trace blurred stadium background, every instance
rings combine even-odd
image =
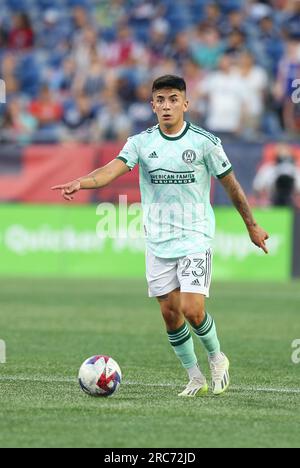
[[[235,445],[295,446],[297,442],[297,390],[278,390],[284,384],[297,387],[296,367],[290,363],[290,344],[297,334],[294,318],[299,309],[299,283],[290,281],[300,275],[300,0],[220,0],[216,2],[203,0],[0,0],[0,71],[1,89],[0,120],[0,254],[1,297],[0,338],[8,342],[8,367],[1,367],[0,390],[2,405],[0,445],[97,445],[91,437],[98,429],[103,446],[168,446]],[[213,182],[212,197],[218,224],[215,251],[215,287],[212,304],[223,332],[224,344],[243,359],[235,363],[235,380],[241,383],[226,400],[227,411],[221,402],[195,405],[202,411],[202,422],[193,419],[193,409],[175,401],[178,412],[176,427],[190,417],[190,429],[180,438],[174,434],[169,406],[170,388],[154,389],[160,400],[153,400],[153,374],[161,381],[172,374],[175,387],[182,378],[167,345],[158,316],[153,315],[154,304],[148,301],[144,273],[144,240],[127,237],[104,239],[97,237],[96,228],[101,217],[97,207],[101,203],[116,203],[120,220],[126,219],[127,205],[118,205],[120,195],[127,195],[128,205],[140,201],[137,170],[103,190],[81,193],[73,205],[66,205],[50,187],[88,173],[116,157],[128,136],[142,131],[156,123],[149,104],[152,80],[169,72],[183,75],[187,80],[190,104],[189,120],[219,135],[261,223],[271,234],[269,258],[264,256],[252,246],[240,218],[230,205],[220,185]],[[149,387],[125,387],[118,406],[120,413],[111,415],[112,403],[104,403],[96,421],[90,419],[99,404],[92,401],[90,415],[74,387],[69,388],[74,371],[88,355],[97,352],[111,353],[126,371],[127,380],[136,381],[138,375]],[[262,383],[277,390],[262,389],[250,392],[249,388]],[[121,227],[126,230],[137,215],[129,215]],[[233,338],[230,323],[234,324],[235,334]],[[141,335],[132,334],[137,326]],[[13,405],[20,413],[10,412]],[[198,432],[201,439],[191,439]],[[144,425],[153,424],[149,432]]]
[[[0,72],[6,87],[6,103],[0,106],[0,142],[1,259],[0,272],[1,276],[115,276],[142,276],[144,271],[143,243],[115,239],[104,242],[95,238],[96,215],[91,206],[102,202],[118,202],[119,194],[127,195],[128,203],[139,202],[138,171],[124,177],[115,184],[98,192],[85,192],[77,198],[78,209],[65,209],[59,197],[48,189],[53,185],[85,174],[113,159],[128,137],[157,123],[149,105],[151,82],[160,75],[174,73],[184,75],[188,84],[190,105],[189,120],[221,136],[239,178],[253,205],[262,208],[262,223],[267,219],[272,236],[270,261],[253,270],[259,255],[250,245],[241,225],[230,211],[217,210],[219,228],[217,238],[215,276],[220,279],[255,278],[286,279],[299,273],[299,234],[293,210],[300,207],[300,106],[297,89],[300,76],[300,2],[279,0],[259,2],[234,0],[213,2],[204,0],[127,1],[59,0],[1,0],[0,39]],[[215,183],[211,197],[215,206],[229,205],[222,189]],[[94,262],[95,251],[99,254],[99,262]],[[282,207],[272,211],[272,205]],[[120,258],[124,266],[120,271]]]

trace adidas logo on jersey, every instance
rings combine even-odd
[[[201,286],[201,285],[198,279],[197,279],[190,284],[193,286]]]
[[[159,157],[158,156],[156,152],[155,151],[149,155],[148,158],[154,159]]]

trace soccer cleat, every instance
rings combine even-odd
[[[208,385],[206,380],[204,376],[203,379],[199,378],[193,378],[189,383],[183,392],[178,395],[178,396],[183,397],[187,397],[192,398],[196,396],[200,396],[204,395],[208,393]]]
[[[217,396],[222,394],[228,389],[230,382],[229,370],[230,364],[228,359],[222,352],[217,360],[209,360],[209,363],[212,375],[212,386],[213,394]]]

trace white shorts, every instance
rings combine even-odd
[[[180,288],[181,292],[190,293],[197,293],[209,297],[212,273],[212,250],[210,249],[205,252],[200,254],[193,254],[177,259],[169,259],[159,258],[147,249],[146,258],[146,273],[149,290],[149,297],[159,297],[168,294],[176,289]]]

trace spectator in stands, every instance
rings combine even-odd
[[[63,121],[68,131],[64,135],[63,139],[70,139],[83,142],[89,142],[92,140],[93,130],[93,126],[95,126],[96,115],[96,111],[89,96],[83,92],[76,95],[75,98],[65,103],[64,110]]]
[[[257,58],[260,65],[265,67],[270,75],[273,76],[277,74],[278,69],[278,65],[284,53],[284,45],[282,35],[280,29],[271,16],[266,16],[261,19],[257,26],[251,42],[252,48]]]
[[[234,136],[238,132],[240,136],[246,134],[245,127],[249,127],[252,132],[266,131],[277,136],[283,130],[298,138],[300,133],[300,104],[291,103],[292,82],[300,76],[300,0],[217,0],[191,0],[184,2],[162,0],[156,1],[136,1],[116,0],[97,2],[70,0],[62,2],[58,12],[56,2],[31,0],[22,3],[35,7],[28,13],[7,14],[10,6],[4,8],[0,23],[0,65],[1,79],[5,79],[8,97],[15,94],[24,96],[31,101],[35,101],[43,83],[48,82],[56,105],[71,100],[77,100],[76,94],[89,94],[100,108],[107,105],[104,94],[111,81],[114,88],[112,102],[117,99],[121,107],[127,110],[134,104],[133,109],[141,108],[146,103],[136,102],[137,88],[139,84],[166,74],[186,75],[191,95],[190,119],[199,123],[203,122],[205,110],[203,96],[197,92],[197,80],[202,89],[203,74],[209,74],[206,84],[212,79],[217,81],[220,100],[218,105],[209,86],[206,94],[209,124]],[[234,72],[215,71],[225,50],[235,60],[247,94],[248,116],[240,116],[242,97],[241,82],[233,90]],[[264,118],[260,119],[264,108],[263,93],[264,72],[258,71],[257,64],[268,73],[270,88],[276,80],[275,92],[269,94]],[[61,126],[56,114],[55,123],[42,124],[38,118],[40,127]],[[255,59],[256,67],[247,56],[247,50],[251,51]],[[223,125],[217,115],[218,108],[226,117],[222,117]],[[235,103],[225,103],[227,93]],[[34,33],[29,17],[35,18]],[[229,87],[222,97],[220,90],[225,89],[224,84]],[[52,101],[50,114],[56,113]],[[247,115],[247,104],[243,108]],[[114,102],[111,108],[118,108]],[[9,24],[13,23],[11,32]]]
[[[233,66],[233,60],[231,56],[225,55],[221,58],[219,65],[219,70],[209,74],[202,84],[202,95],[206,97],[208,106],[206,126],[212,131],[223,137],[231,137],[241,135],[244,127],[244,117],[247,106],[247,97],[243,83],[237,75]]]
[[[296,206],[300,208],[300,168],[296,166],[296,162],[292,147],[284,144],[279,144],[276,149],[276,156],[274,164],[266,164],[259,170],[254,181],[254,189],[259,205],[266,205],[271,204],[275,206]]]
[[[240,57],[238,56],[243,53],[248,49],[246,34],[239,30],[233,30],[229,35],[227,39],[226,44],[225,50],[226,54],[230,55],[234,57]]]
[[[151,108],[150,104],[151,98],[151,94],[148,92],[151,88],[149,84],[142,84],[137,87],[136,93],[136,97],[135,102],[131,104],[128,110],[128,115],[132,123],[133,131],[134,134],[137,134],[152,126],[156,124],[156,120]]]
[[[99,53],[98,35],[96,30],[89,27],[83,30],[78,38],[74,41],[72,51],[72,57],[74,60],[79,74],[81,71],[85,73],[89,69],[91,62],[92,56]]]
[[[5,141],[24,144],[30,143],[33,135],[37,127],[37,122],[35,118],[30,114],[26,110],[24,104],[19,97],[15,97],[10,100],[7,104],[1,127],[1,141]]]
[[[191,39],[189,31],[181,31],[176,35],[172,44],[167,54],[168,58],[173,59],[181,69],[186,61],[191,59]]]
[[[284,129],[291,133],[299,134],[300,127],[298,127],[298,121],[296,117],[296,114],[298,110],[298,105],[293,102],[292,97],[294,91],[293,82],[300,77],[300,40],[296,39],[293,37],[288,40],[285,54],[279,65],[279,70],[276,84],[274,90],[275,97],[281,108]]]
[[[165,58],[167,52],[169,40],[168,37],[169,31],[169,27],[168,22],[161,18],[154,21],[150,29],[150,35],[148,44],[150,56],[150,62],[151,66],[155,65]]]
[[[108,1],[101,1],[96,2],[95,7],[96,20],[98,24],[102,27],[111,32],[116,28],[116,25],[128,20],[128,0],[110,0]]]
[[[223,21],[223,17],[221,9],[217,2],[208,2],[205,8],[203,20],[206,26],[216,30],[219,30],[221,26]]]
[[[44,12],[43,19],[43,25],[38,35],[38,39],[37,40],[38,46],[44,49],[49,50],[49,53],[57,53],[56,48],[60,46],[61,42],[67,40],[68,32],[69,29],[62,25],[60,19],[60,12],[55,9],[48,9]]]
[[[50,89],[55,92],[60,92],[62,97],[64,96],[69,97],[70,93],[73,91],[76,72],[76,67],[75,62],[71,56],[67,56],[63,62],[63,66],[53,70],[52,69],[47,79]]]
[[[248,19],[254,22],[258,22],[264,17],[272,15],[272,7],[269,0],[259,1],[253,0],[249,0],[251,1],[248,1],[247,9]]]
[[[255,136],[261,127],[261,121],[265,107],[265,100],[268,89],[268,77],[266,71],[261,67],[255,64],[253,55],[249,52],[245,52],[239,58],[238,63],[237,74],[243,85],[245,94],[247,98],[247,107],[244,114],[244,127],[249,135]]]
[[[191,46],[192,57],[198,64],[200,66],[206,69],[213,69],[217,68],[220,59],[224,52],[224,45],[221,39],[220,34],[217,29],[200,25],[197,30],[195,41]]]
[[[139,59],[142,59],[144,51],[142,45],[135,40],[133,32],[131,28],[126,24],[120,24],[117,32],[117,36],[115,40],[110,43],[106,42],[106,44],[102,47],[101,51],[104,57],[107,66],[112,68],[123,69],[130,68],[136,65]]]
[[[63,115],[63,108],[60,102],[52,92],[47,84],[42,86],[39,96],[36,99],[32,101],[29,107],[29,110],[32,116],[36,118],[38,123],[39,135],[38,135],[44,142],[44,139],[48,141],[56,141],[59,137],[60,126]]]
[[[247,22],[246,13],[241,9],[232,9],[224,18],[220,26],[220,31],[223,38],[228,37],[232,31],[237,31],[235,30],[242,31],[246,36],[250,31],[250,27]]]
[[[300,40],[300,0],[291,0],[290,11],[286,20],[284,23],[284,29],[287,35],[296,39]]]
[[[80,41],[80,36],[84,34],[86,30],[91,29],[95,29],[95,25],[91,22],[87,9],[80,5],[78,5],[73,8],[71,16],[72,16],[72,24],[73,38],[75,41],[79,39]]]
[[[135,30],[137,38],[142,41],[147,41],[148,37],[148,33],[151,22],[154,19],[156,11],[156,8],[153,1],[145,0],[141,2],[134,2],[130,11],[129,16],[129,22]]]
[[[98,115],[96,131],[94,140],[99,141],[107,140],[110,141],[125,141],[133,132],[130,119],[128,118],[128,114],[124,112],[121,105],[119,100],[115,96],[111,96],[107,101],[105,105],[101,110]]]
[[[187,84],[189,105],[189,120],[199,125],[203,120],[205,112],[205,102],[201,96],[201,90],[202,84],[208,74],[208,72],[200,67],[192,60],[188,60],[184,65],[182,72],[183,75]]]
[[[20,90],[20,82],[18,78],[17,67],[18,63],[15,55],[11,53],[6,53],[3,58],[1,65],[1,79],[5,80],[6,88],[6,92],[8,99],[12,95],[17,94]]]
[[[33,47],[34,43],[34,34],[30,19],[28,14],[24,13],[18,13],[13,16],[12,20],[13,22],[13,26],[9,34],[8,40],[8,44],[11,49],[24,50]]]
[[[104,65],[102,61],[95,49],[91,54],[90,59],[90,65],[88,69],[82,70],[77,76],[74,82],[74,88],[77,93],[85,93],[89,96],[92,97],[99,94],[104,89],[106,78],[107,80],[107,74],[105,70]]]
[[[135,99],[136,93],[136,85],[134,81],[130,80],[129,76],[123,75],[122,75],[117,78],[116,83],[116,88],[114,92],[113,90],[113,94],[119,99],[120,103],[124,108],[128,109],[128,108]]]
[[[8,36],[6,31],[0,23],[0,51],[7,47]]]

